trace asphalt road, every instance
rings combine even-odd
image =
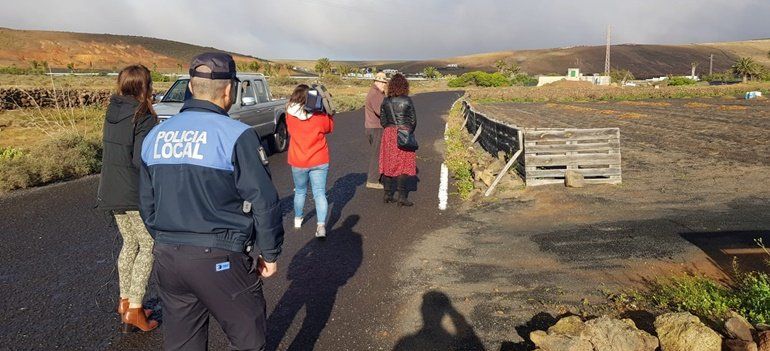
[[[313,238],[315,218],[310,218],[300,232],[290,229],[292,181],[285,153],[270,157],[274,180],[284,204],[287,231],[283,254],[279,261],[279,275],[264,282],[269,318],[269,349],[315,350],[345,350],[390,349],[398,340],[393,323],[397,298],[392,272],[412,243],[425,233],[446,225],[449,216],[437,210],[441,156],[433,146],[443,136],[444,122],[441,117],[458,97],[458,93],[433,93],[415,96],[419,123],[417,135],[422,147],[418,154],[419,181],[411,198],[417,203],[413,209],[382,204],[382,192],[364,188],[368,146],[364,137],[362,110],[337,115],[335,132],[330,138],[332,159],[328,182],[331,218],[328,222],[328,240],[321,242]],[[86,349],[142,350],[160,349],[161,331],[123,335],[118,333],[119,318],[114,311],[118,295],[115,265],[120,239],[110,220],[93,209],[98,177],[89,177],[81,180],[15,193],[0,199],[0,349],[19,350]],[[226,349],[226,339],[212,318],[210,345],[213,350]],[[151,283],[148,299],[158,315],[162,315]],[[308,199],[307,208],[312,209],[312,200]]]

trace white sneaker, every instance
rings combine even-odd
[[[326,233],[325,226],[323,225],[318,225],[317,228],[315,235],[315,237],[320,239],[325,238],[326,238]]]
[[[301,217],[295,217],[294,220],[294,228],[296,229],[300,229],[302,225],[303,221],[303,218]]]

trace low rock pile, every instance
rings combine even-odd
[[[43,108],[59,106],[63,108],[89,106],[94,105],[105,106],[108,102],[112,92],[108,90],[84,90],[74,89],[57,90],[37,88],[33,89],[8,88],[0,89],[0,111],[5,110],[10,110],[22,108],[35,108],[39,107]]]
[[[659,349],[663,351],[755,351],[759,350],[770,351],[770,331],[759,331],[741,316],[734,314],[724,324],[724,337],[701,322],[699,318],[687,312],[667,313],[659,316],[654,320],[655,336],[638,328],[631,319],[616,319],[606,316],[586,321],[577,316],[564,317],[546,331],[538,330],[529,334],[530,339],[540,351],[654,351]]]
[[[507,162],[505,153],[501,151],[496,159],[486,152],[477,153],[477,159],[472,164],[472,171],[474,179],[474,191],[473,195],[480,195],[491,186],[495,179],[503,169]],[[501,180],[496,188],[502,192],[509,190],[524,188],[524,182],[519,177],[514,174],[515,165],[509,171],[509,175]]]

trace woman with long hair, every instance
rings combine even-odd
[[[326,135],[332,133],[334,126],[334,121],[331,115],[320,111],[307,111],[305,108],[310,87],[302,83],[296,87],[288,102],[286,122],[290,138],[288,153],[288,162],[292,168],[292,174],[295,186],[294,205],[294,229],[300,229],[303,221],[304,206],[309,182],[312,189],[317,215],[317,225],[315,234],[317,238],[326,238],[326,222],[328,210],[328,202],[326,196],[326,183],[330,161],[329,150]]]
[[[103,133],[103,151],[101,176],[98,191],[98,205],[100,209],[111,212],[114,217],[123,242],[118,259],[118,270],[120,298],[117,310],[122,320],[124,333],[138,328],[144,331],[149,331],[157,327],[158,321],[147,319],[152,311],[143,309],[143,299],[153,263],[152,251],[154,242],[146,228],[139,214],[139,172],[141,165],[141,149],[144,138],[157,123],[157,117],[152,105],[152,82],[150,72],[144,65],[132,65],[125,68],[119,73],[117,81],[117,93],[111,97],[105,118]]]
[[[380,122],[384,129],[382,138],[379,162],[379,169],[382,176],[382,182],[384,186],[384,203],[398,202],[398,206],[413,206],[414,204],[408,200],[408,192],[407,183],[409,179],[417,174],[415,149],[398,145],[399,132],[413,137],[416,126],[416,116],[414,104],[409,96],[409,84],[406,78],[401,74],[396,74],[389,80],[386,97],[381,105]],[[398,201],[393,197],[397,189],[399,196]]]

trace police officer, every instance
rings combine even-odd
[[[228,337],[231,348],[242,350],[263,350],[265,343],[265,305],[261,278],[273,275],[277,269],[276,261],[280,253],[284,234],[278,196],[272,181],[260,140],[254,129],[229,117],[227,112],[235,100],[238,82],[235,63],[230,55],[222,53],[204,53],[194,58],[191,63],[189,89],[193,98],[185,102],[179,113],[153,129],[143,142],[140,187],[141,216],[155,240],[154,254],[160,298],[163,305],[164,350],[203,350],[207,349],[209,313],[215,317]]]

